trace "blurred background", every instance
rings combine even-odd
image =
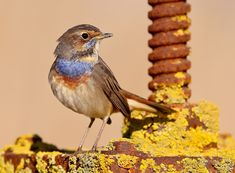
[[[151,95],[146,84],[151,80],[146,71],[151,65],[146,58],[150,50],[146,43],[151,36],[146,30],[150,22],[147,17],[147,12],[151,9],[146,0],[138,1],[134,0],[118,1],[102,0],[98,1],[76,0],[44,0],[38,1],[34,0],[8,1],[0,0],[0,20],[1,24],[0,31],[0,83],[0,147],[14,142],[15,138],[22,134],[37,133],[46,141],[54,143],[60,147],[75,148],[79,142],[83,132],[89,121],[87,117],[77,114],[66,108],[53,96],[47,80],[48,71],[55,58],[53,52],[56,46],[56,39],[70,27],[84,23],[89,23],[99,27],[102,31],[114,33],[114,37],[102,42],[100,55],[110,66],[123,88],[145,97]],[[216,0],[189,0],[192,6],[192,11],[190,15],[192,22],[191,30],[193,39],[189,43],[192,48],[192,52],[189,58],[192,62],[192,67],[190,71],[193,80],[191,86],[193,94],[190,102],[196,102],[205,98],[220,106],[220,128],[222,132],[231,132],[235,137],[235,117],[234,113],[235,83],[235,50],[234,46],[235,38],[235,9],[235,1],[231,0],[224,1]],[[112,118],[113,124],[106,127],[99,145],[104,145],[113,138],[122,137],[120,132],[123,117],[119,114],[114,114]],[[88,147],[92,145],[102,121],[97,120],[92,128],[85,144]]]

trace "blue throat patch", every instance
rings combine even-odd
[[[93,69],[94,63],[88,62],[84,62],[71,60],[63,58],[57,58],[55,65],[55,67],[56,71],[62,75],[64,75],[70,77],[79,77],[87,73],[90,73]]]
[[[85,46],[86,46],[86,49],[90,49],[94,47],[96,45],[97,41],[93,39],[91,40],[88,42],[87,42]]]

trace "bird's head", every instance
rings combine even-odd
[[[64,33],[58,40],[59,43],[55,51],[56,56],[57,55],[64,56],[64,58],[70,58],[75,55],[86,56],[93,53],[98,55],[99,45],[101,40],[105,38],[111,37],[113,35],[110,33],[104,33],[100,31],[101,30],[96,27],[88,24],[83,24],[71,28]]]

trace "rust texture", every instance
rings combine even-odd
[[[190,48],[187,46],[187,42],[191,39],[191,35],[188,29],[191,23],[190,19],[188,18],[187,13],[191,11],[191,6],[184,0],[148,0],[148,4],[152,6],[152,10],[148,14],[149,19],[152,20],[152,24],[148,28],[149,33],[152,34],[152,38],[148,42],[149,47],[152,48],[152,52],[148,56],[149,61],[153,63],[152,67],[149,68],[148,72],[152,79],[149,83],[148,87],[154,93],[158,92],[158,86],[167,86],[176,85],[180,84],[186,96],[185,100],[187,101],[191,95],[191,91],[188,86],[191,81],[191,76],[186,72],[191,66],[191,62],[187,58],[190,52]],[[156,101],[153,93],[149,98],[151,100]],[[182,72],[182,77],[177,77],[177,72]]]
[[[195,169],[200,171],[200,160],[206,163],[201,163],[205,167],[204,169],[209,172],[219,172],[214,163],[220,163],[223,159],[222,157],[214,156],[163,156],[157,156],[153,157],[150,153],[145,153],[138,150],[134,144],[127,141],[114,141],[113,144],[113,148],[107,151],[93,152],[85,152],[81,153],[76,157],[73,155],[66,153],[57,153],[57,155],[51,157],[50,152],[44,152],[43,157],[40,159],[37,158],[38,153],[37,152],[30,154],[18,154],[7,152],[2,155],[4,158],[5,163],[12,164],[14,168],[14,172],[28,171],[33,173],[44,172],[59,172],[58,169],[62,172],[70,172],[74,167],[77,169],[72,172],[106,172],[108,170],[114,173],[126,173],[130,172],[135,173],[148,172],[150,173],[170,171],[177,172],[183,171],[186,172],[190,172],[184,160],[189,160],[194,161],[191,163],[197,162],[194,166],[199,164],[199,167]],[[97,165],[96,169],[88,169],[92,167],[89,162],[83,166],[82,160],[89,155]],[[102,165],[100,155],[103,155],[103,158],[108,158],[114,161]],[[123,153],[127,158],[123,157],[125,159],[121,162],[120,157]],[[131,158],[135,158],[132,166],[127,166],[130,164]],[[153,161],[149,163],[156,165],[146,164],[143,163],[148,160]],[[42,163],[42,160],[46,167],[40,167],[40,163]],[[231,171],[235,171],[235,165],[231,166]],[[4,172],[8,172],[9,170],[0,169]],[[143,171],[143,166],[146,166]],[[22,163],[20,167],[18,166]],[[124,165],[120,164],[125,163]],[[0,167],[4,165],[0,165]],[[82,167],[83,169],[79,169]],[[74,158],[75,160],[71,159]]]

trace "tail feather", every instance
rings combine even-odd
[[[170,114],[175,112],[176,111],[164,105],[154,102],[147,100],[137,95],[131,93],[125,90],[122,90],[123,94],[127,99],[128,103],[130,107],[130,109],[138,109],[147,111],[151,112],[156,113],[160,112],[164,114]]]

